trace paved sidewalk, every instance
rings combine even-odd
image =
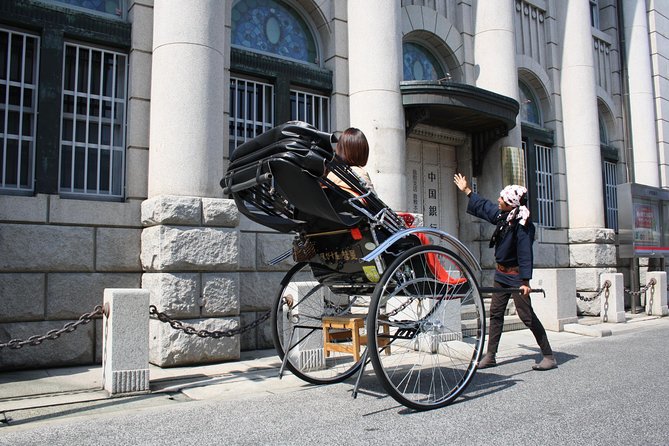
[[[176,397],[188,400],[253,398],[274,393],[295,391],[310,385],[287,373],[282,380],[277,377],[281,363],[273,350],[243,352],[239,361],[202,366],[168,368],[150,367],[151,395],[165,395],[172,399]],[[121,402],[125,397],[112,398],[102,389],[103,381],[101,365],[52,369],[5,372],[0,372],[0,427],[7,412],[98,402],[104,400]],[[582,318],[579,324],[569,324],[563,332],[548,332],[549,339],[558,357],[562,346],[594,339],[598,337],[642,329],[657,324],[669,324],[669,319],[642,314],[632,315],[627,313],[627,323],[615,324],[600,324],[598,318]],[[499,364],[535,353],[539,359],[538,349],[530,330],[504,332],[497,357]],[[367,373],[372,373],[370,364]]]

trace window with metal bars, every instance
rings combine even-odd
[[[291,114],[291,120],[297,120],[306,122],[314,126],[321,131],[330,132],[330,126],[329,97],[292,89],[290,92]]]
[[[64,194],[116,198],[122,198],[124,193],[123,186],[124,182],[127,79],[127,54],[71,43],[65,43],[64,55],[61,125],[59,193]]]
[[[28,34],[0,28],[0,181],[0,189],[4,192],[32,192],[34,188],[34,171],[38,85],[39,37]]]
[[[610,161],[604,160],[603,164],[604,174],[605,202],[605,223],[607,228],[618,231],[618,217],[617,194],[617,178],[616,163]]]
[[[235,77],[231,77],[230,86],[229,148],[231,153],[236,147],[275,126],[275,90],[272,84]],[[303,121],[313,125],[321,131],[330,132],[330,102],[329,97],[295,89],[291,89],[289,93],[290,99],[290,112],[289,119]]]
[[[231,76],[230,85],[230,98],[229,137],[230,153],[241,144],[270,129],[274,126],[274,88],[271,84],[238,78]]]
[[[528,172],[528,184],[530,199],[530,206],[534,221],[538,226],[548,228],[556,228],[555,213],[555,202],[553,172],[553,148],[549,146],[537,143],[531,139],[522,141],[522,146],[527,158]],[[529,146],[532,150],[527,150]]]

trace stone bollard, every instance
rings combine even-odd
[[[655,279],[656,284],[650,287],[646,293],[646,311],[648,315],[664,316],[668,314],[669,312],[667,300],[667,281],[666,272],[662,271],[663,272],[646,272],[646,279],[649,283],[653,279]]]
[[[575,271],[572,269],[535,269],[533,273],[533,278],[530,283],[532,288],[541,288],[545,290],[546,294],[545,299],[539,294],[531,294],[533,309],[544,326],[547,330],[556,331],[563,331],[566,324],[577,323],[576,306],[576,286]]]
[[[610,284],[608,291],[604,290],[600,296],[601,314],[600,312],[601,321],[607,323],[617,323],[626,322],[624,306],[624,282],[622,273],[605,273],[600,275],[600,289],[603,289],[605,282],[609,280]]]
[[[104,388],[112,395],[149,392],[149,291],[140,289],[104,289],[103,348],[103,374]]]

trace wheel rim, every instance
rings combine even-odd
[[[366,318],[367,306],[362,314],[358,304],[364,303],[364,298],[354,293],[360,290],[343,282],[334,280],[318,282],[314,277],[308,264],[300,264],[286,275],[276,300],[272,315],[273,334],[275,346],[281,358],[288,354],[287,366],[295,375],[306,381],[317,384],[329,384],[343,381],[355,373],[360,365],[360,360],[356,361],[352,353],[333,351],[326,352],[324,348],[323,318],[348,314],[356,311],[361,317]],[[344,335],[339,336],[337,342],[343,345],[350,345],[350,337],[343,331]],[[360,348],[360,355],[364,354],[365,345]]]
[[[389,267],[378,286],[373,299],[368,326],[375,327],[376,336],[370,336],[370,355],[377,375],[390,395],[404,405],[421,410],[447,405],[455,399],[466,387],[475,372],[475,365],[480,358],[483,346],[485,326],[485,318],[483,306],[475,279],[462,260],[450,251],[437,246],[420,246],[407,251]],[[434,273],[437,262],[448,275],[440,274],[438,278]]]

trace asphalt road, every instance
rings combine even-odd
[[[604,338],[586,338],[559,348],[557,370],[539,373],[530,369],[537,355],[521,356],[493,368],[478,372],[473,383],[456,403],[446,408],[427,412],[416,412],[406,409],[384,394],[370,369],[357,399],[351,399],[352,382],[325,387],[307,386],[276,394],[202,401],[180,401],[178,395],[146,396],[128,403],[124,410],[93,412],[82,411],[83,415],[64,420],[45,419],[16,430],[0,427],[0,445],[156,445],[175,444],[200,445],[279,445],[402,444],[517,445],[669,445],[669,384],[666,379],[669,366],[669,321],[664,317],[662,322]]]

